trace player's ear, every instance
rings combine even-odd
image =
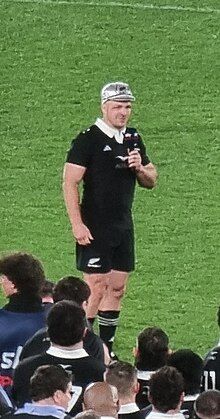
[[[136,395],[139,391],[140,387],[140,383],[137,381],[136,381],[133,386],[133,390]]]
[[[182,404],[184,400],[185,394],[186,393],[182,392],[180,398],[181,404]]]
[[[106,102],[102,104],[101,105],[101,109],[103,116],[106,115],[107,102]]]
[[[53,396],[52,396],[55,403],[55,404],[59,404],[61,396],[61,390],[57,389],[54,393]]]
[[[86,314],[87,307],[88,305],[88,301],[83,301],[82,306],[82,307]]]
[[[139,349],[136,347],[134,347],[132,353],[133,351],[133,356],[136,358],[137,357],[139,353]]]
[[[153,400],[150,393],[149,392],[147,396],[150,403],[153,404]]]

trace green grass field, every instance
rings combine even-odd
[[[74,262],[74,242],[63,202],[61,184],[63,163],[71,140],[78,132],[91,124],[99,113],[99,92],[102,85],[108,81],[122,79],[131,85],[137,100],[134,106],[132,125],[140,129],[151,158],[158,168],[159,176],[158,186],[153,192],[137,188],[134,212],[136,231],[136,271],[132,274],[124,302],[115,348],[122,359],[132,360],[131,352],[137,334],[144,326],[159,325],[169,334],[172,348],[189,347],[203,355],[217,339],[216,311],[219,304],[220,287],[219,274],[219,186],[217,174],[218,138],[217,113],[218,84],[216,62],[219,49],[219,0],[154,0],[152,8],[143,8],[151,2],[134,0],[82,2],[0,0],[1,59],[0,72],[1,87],[0,126],[1,137],[0,152],[1,252],[22,250],[34,253],[42,260],[48,277],[55,281],[66,274],[77,273]]]

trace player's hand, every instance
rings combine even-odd
[[[86,245],[90,244],[93,239],[94,239],[90,231],[86,225],[82,223],[75,226],[73,228],[73,234],[78,244],[86,246]]]
[[[133,168],[135,171],[139,171],[142,165],[141,160],[141,156],[138,150],[134,150],[132,151],[128,151],[128,166],[129,168]]]

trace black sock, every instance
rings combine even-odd
[[[98,311],[98,315],[99,331],[100,336],[103,341],[107,346],[109,351],[109,354],[112,350],[112,349],[114,338],[118,324],[120,311],[114,311],[108,310],[110,311]]]

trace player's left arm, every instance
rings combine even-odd
[[[148,164],[144,165],[142,163],[142,159],[138,149],[129,152],[128,162],[129,168],[131,168],[135,171],[137,179],[139,185],[145,188],[151,189],[155,187],[156,186],[156,182],[158,175],[155,167],[150,161]]]

